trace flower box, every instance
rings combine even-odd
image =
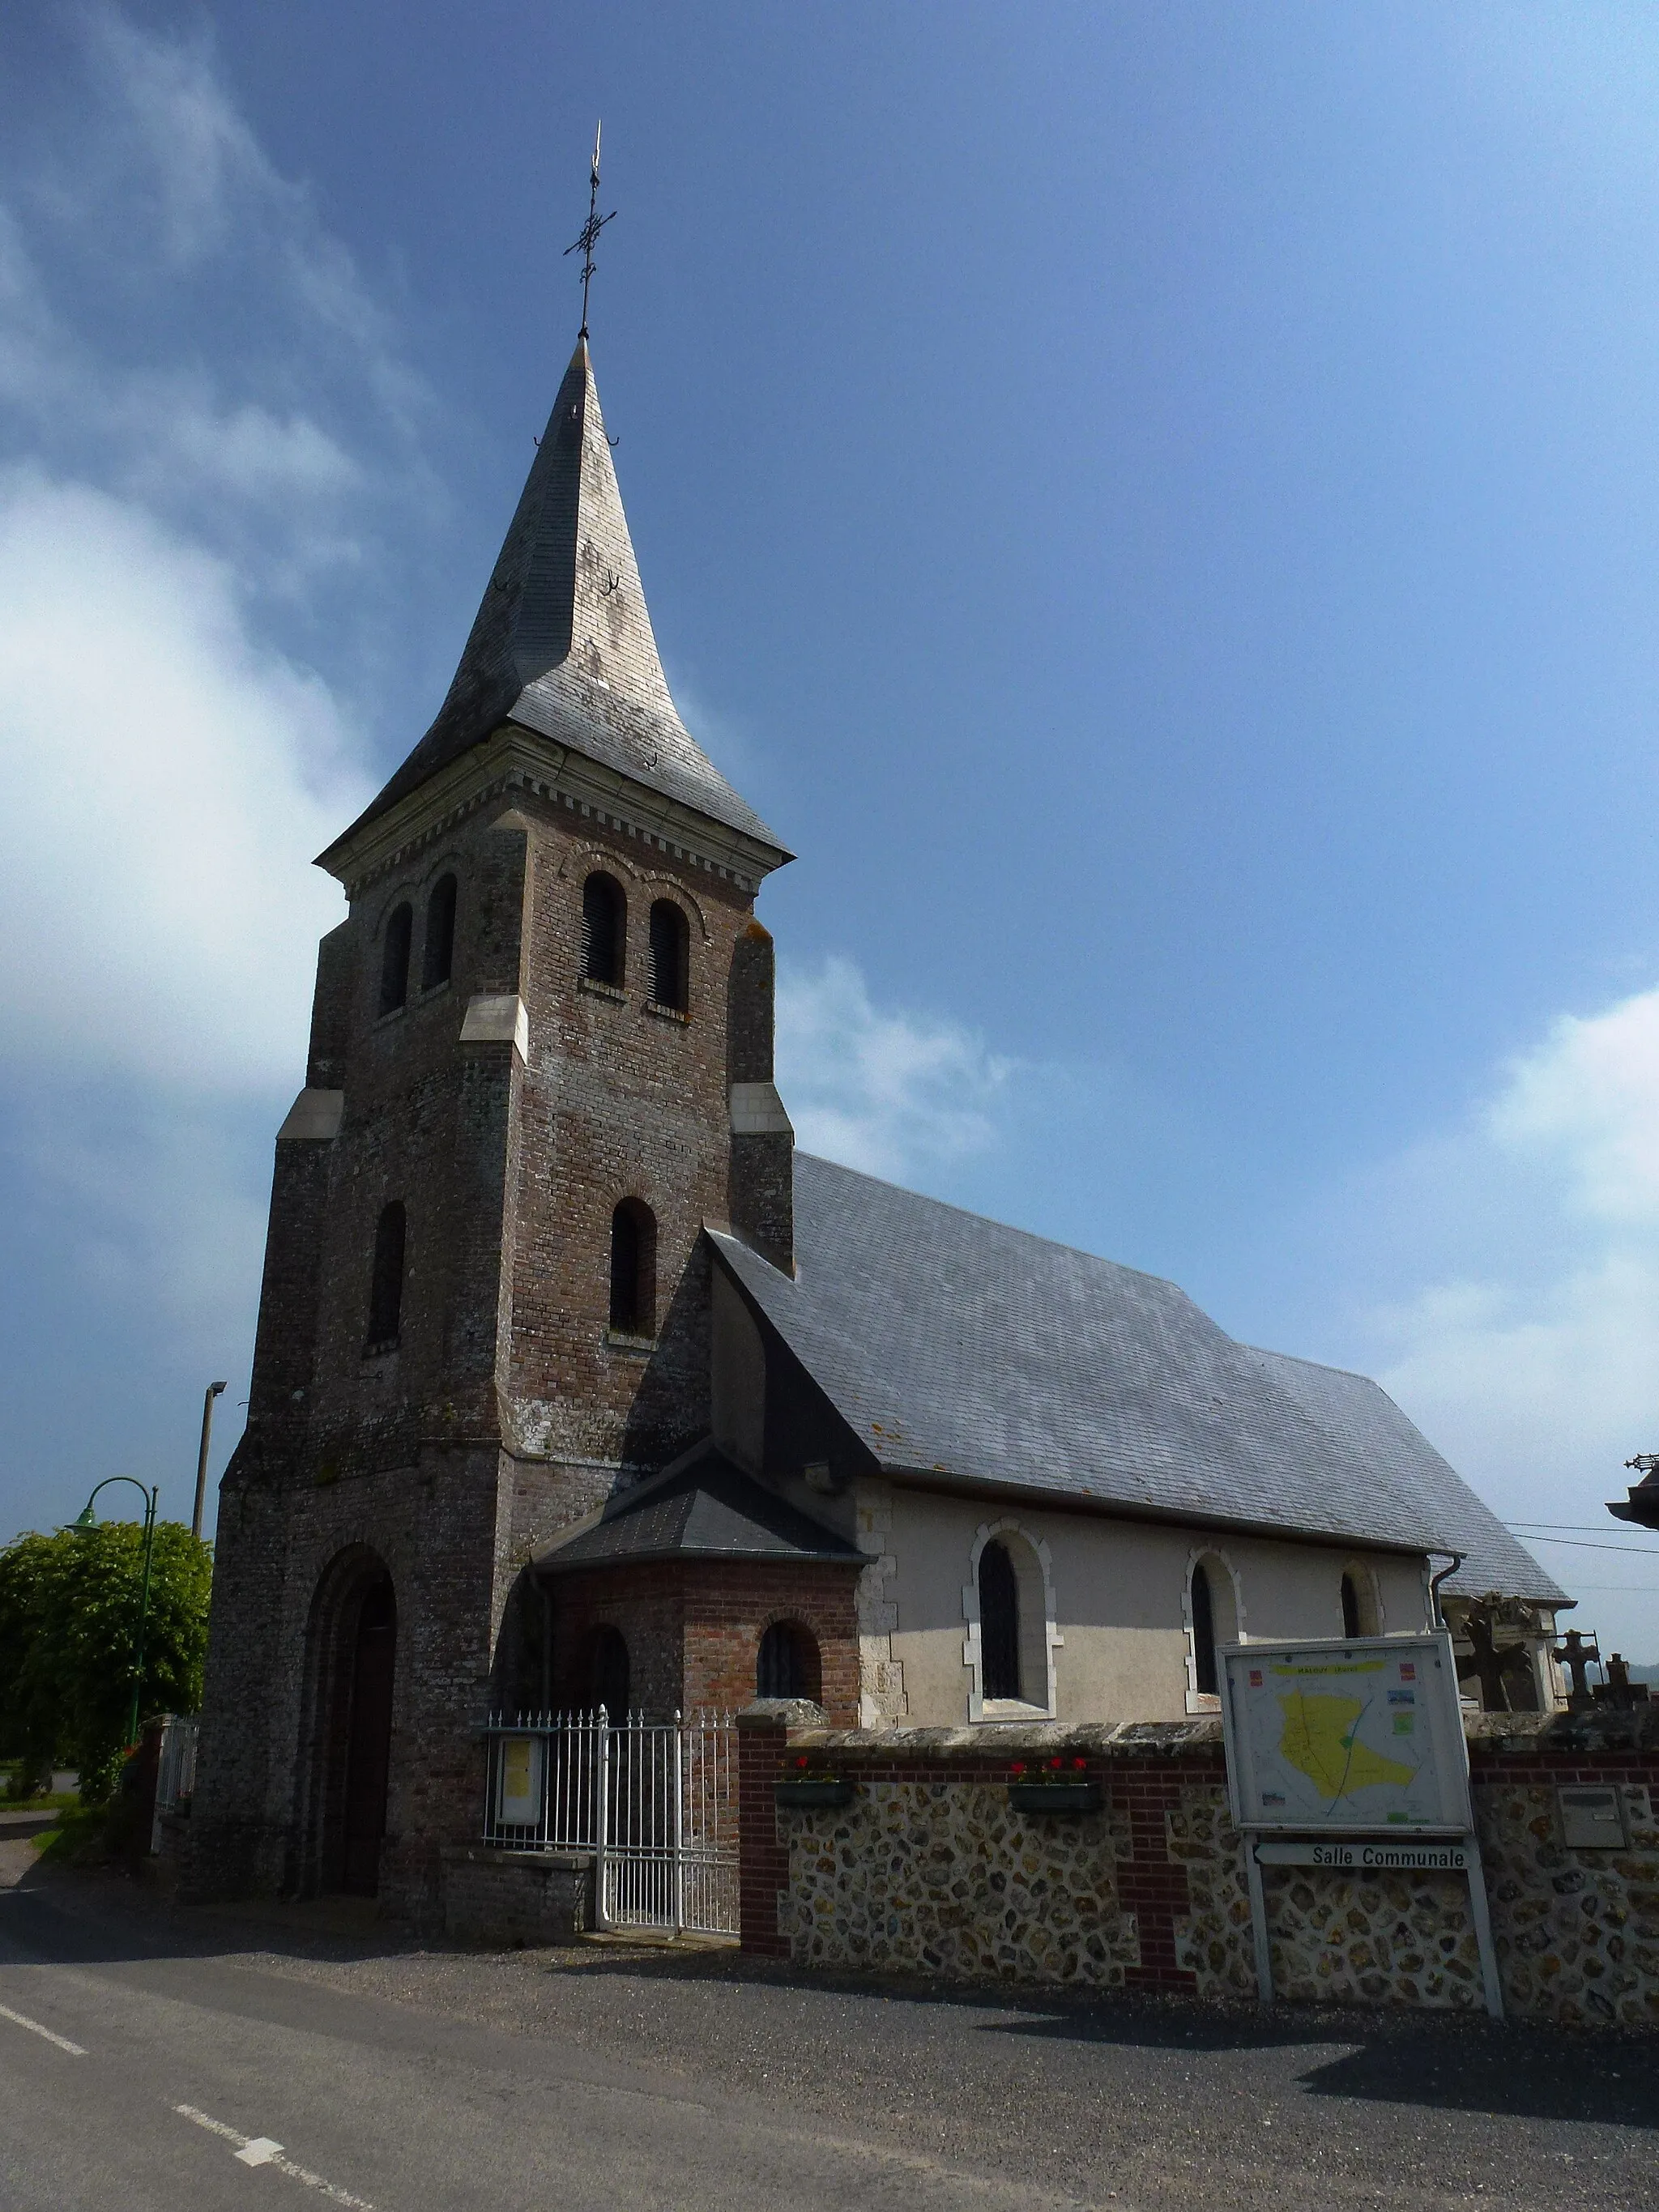
[[[775,1785],[775,1800],[778,1808],[802,1809],[838,1808],[849,1804],[856,1793],[853,1781],[829,1776],[794,1775],[779,1778]]]
[[[1056,1782],[1014,1780],[1009,1784],[1010,1808],[1020,1813],[1043,1815],[1079,1814],[1100,1811],[1104,1800],[1101,1784],[1095,1781],[1063,1779]]]

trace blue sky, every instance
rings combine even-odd
[[[1176,1279],[1236,1334],[1376,1372],[1505,1516],[1601,1528],[1628,1453],[1659,1444],[1659,931],[1651,909],[1659,586],[1659,18],[1623,7],[545,7],[224,3],[13,10],[0,30],[0,741],[8,767],[0,921],[13,953],[0,1006],[1,1522],[61,1519],[118,1464],[186,1512],[202,1382],[228,1375],[220,1461],[246,1393],[272,1132],[300,1079],[314,944],[338,897],[306,863],[423,730],[443,690],[575,331],[574,259],[594,112],[605,115],[606,231],[592,311],[596,365],[647,592],[676,696],[711,752],[801,856],[763,896],[784,959],[783,1083],[804,1140],[881,1173]],[[1544,1550],[1610,1644],[1659,1656],[1659,1539],[1638,1554]]]

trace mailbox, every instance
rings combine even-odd
[[[1557,1792],[1563,1840],[1567,1848],[1584,1850],[1620,1850],[1626,1847],[1627,1840],[1622,1794],[1616,1786],[1561,1786]]]

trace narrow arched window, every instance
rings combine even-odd
[[[1354,1577],[1346,1571],[1341,1577],[1340,1589],[1343,1634],[1347,1638],[1358,1638],[1363,1635],[1360,1597]]]
[[[782,1621],[771,1624],[761,1638],[757,1668],[757,1696],[764,1698],[802,1698],[820,1702],[821,1674],[818,1645],[810,1632],[796,1622]]]
[[[399,1333],[404,1272],[405,1237],[405,1208],[401,1201],[393,1201],[383,1209],[377,1225],[370,1292],[370,1305],[367,1348],[372,1352],[396,1344]]]
[[[1209,1571],[1202,1563],[1194,1566],[1191,1580],[1191,1608],[1195,1687],[1200,1695],[1218,1696],[1218,1685],[1214,1596]]]
[[[978,1576],[984,1699],[1019,1699],[1022,1694],[1021,1681],[1018,1591],[1015,1567],[1007,1547],[998,1540],[987,1541],[981,1553]]]
[[[655,1005],[680,1012],[687,1012],[689,1001],[689,933],[685,916],[676,902],[659,898],[651,906],[649,930],[652,967],[652,999]]]
[[[422,963],[422,988],[429,990],[451,979],[458,892],[457,878],[448,872],[434,885],[427,903]]]
[[[636,1198],[623,1199],[613,1213],[611,1228],[609,1326],[618,1333],[637,1337],[648,1337],[654,1334],[656,1226],[651,1210]]]
[[[380,1001],[380,1012],[383,1015],[404,1007],[407,1000],[412,932],[412,908],[406,901],[393,908],[386,923],[383,945]]]
[[[582,902],[582,975],[589,981],[620,988],[623,980],[623,956],[626,930],[626,901],[621,885],[608,873],[595,872],[584,883]]]

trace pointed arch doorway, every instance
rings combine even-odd
[[[341,1890],[351,1894],[374,1896],[378,1891],[381,1847],[386,1830],[396,1650],[396,1606],[391,1579],[383,1577],[365,1589],[358,1613],[352,1665],[342,1813]]]

